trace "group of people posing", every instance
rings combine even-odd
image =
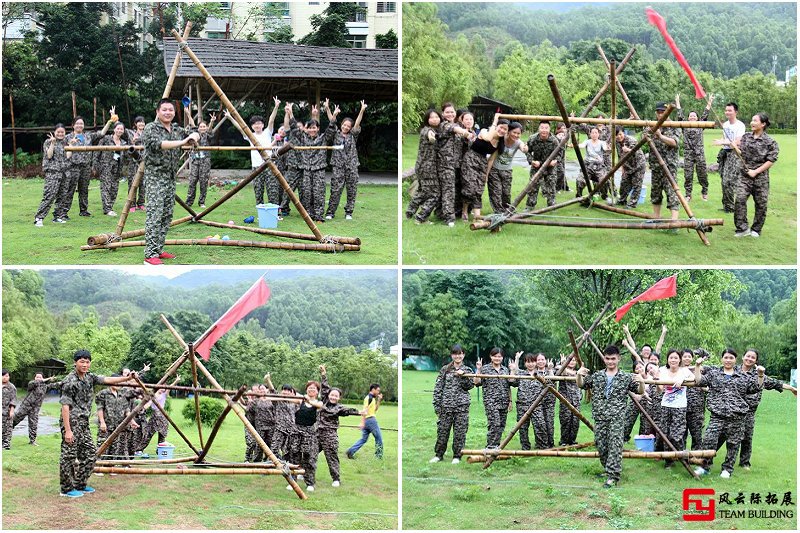
[[[28,385],[29,393],[17,408],[16,388],[10,381],[10,374],[3,369],[2,407],[3,449],[10,449],[12,428],[27,416],[30,445],[36,445],[39,411],[47,389],[54,388],[60,391],[61,416],[60,423],[62,437],[60,465],[61,495],[74,498],[95,491],[86,484],[93,473],[97,451],[142,402],[147,402],[107,446],[102,458],[112,461],[127,461],[143,455],[153,436],[158,434],[158,444],[165,443],[170,424],[164,414],[168,393],[165,389],[156,390],[150,400],[143,399],[141,388],[136,386],[137,373],[124,368],[121,375],[105,377],[90,372],[91,352],[79,349],[74,355],[75,369],[58,383],[39,374]],[[353,459],[357,451],[366,444],[370,434],[375,438],[375,457],[383,458],[383,442],[376,415],[382,400],[380,384],[372,384],[360,410],[340,405],[341,390],[328,385],[326,367],[320,366],[320,381],[309,381],[306,385],[306,395],[299,395],[291,385],[283,385],[280,395],[287,397],[285,402],[276,396],[269,373],[265,377],[265,385],[253,385],[251,396],[241,400],[249,420],[263,441],[280,460],[299,465],[305,470],[304,480],[309,491],[314,491],[317,455],[321,452],[325,453],[334,487],[340,487],[339,448],[338,430],[340,416],[361,416],[361,438],[347,450],[347,457]],[[245,429],[246,445],[245,462],[254,463],[269,460],[253,435]],[[89,427],[94,402],[98,427],[96,442]],[[95,396],[94,389],[97,384],[107,386]]]
[[[459,463],[469,427],[470,389],[482,386],[487,426],[486,449],[499,448],[509,412],[513,408],[512,387],[516,387],[516,418],[519,423],[537,402],[536,406],[519,427],[519,442],[523,450],[530,450],[529,425],[533,427],[536,450],[556,447],[554,426],[556,397],[547,387],[556,387],[573,408],[580,410],[581,389],[590,391],[594,426],[594,440],[604,471],[598,474],[609,488],[620,481],[623,445],[630,437],[640,411],[631,397],[635,398],[647,415],[643,415],[639,434],[656,437],[655,451],[685,450],[688,436],[692,438],[691,450],[719,450],[726,442],[726,454],[720,477],[730,478],[738,455],[740,467],[750,470],[755,416],[764,389],[797,391],[794,387],[764,375],[763,367],[758,366],[758,351],[747,349],[737,366],[737,352],[727,347],[721,354],[721,366],[702,366],[708,354],[702,349],[668,349],[663,360],[659,351],[666,332],[665,327],[656,349],[644,344],[639,355],[627,329],[624,344],[632,355],[634,372],[628,373],[620,370],[620,349],[610,344],[603,352],[604,369],[591,373],[586,366],[578,368],[577,358],[561,356],[559,363],[549,361],[545,354],[517,352],[506,368],[502,350],[496,347],[490,352],[488,365],[477,362],[475,373],[484,377],[468,377],[474,371],[464,363],[464,352],[460,345],[453,345],[450,362],[440,370],[434,389],[433,403],[438,419],[437,436],[432,463],[442,461],[452,431],[453,464]],[[560,436],[558,446],[575,445],[581,420],[562,400],[559,411]],[[704,458],[697,474],[708,474],[713,459]],[[575,380],[548,380],[555,373]],[[665,460],[665,468],[672,467],[673,460]],[[706,410],[711,414],[704,430]],[[543,381],[523,377],[539,376]],[[660,383],[645,384],[646,379]]]
[[[34,224],[41,228],[52,206],[54,223],[67,223],[76,189],[79,197],[80,216],[92,216],[88,209],[88,192],[91,176],[99,176],[103,213],[109,216],[118,216],[114,209],[120,180],[127,179],[129,192],[140,162],[144,160],[144,176],[129,211],[146,210],[145,264],[161,264],[163,259],[171,259],[175,256],[162,248],[173,213],[177,174],[185,164],[189,164],[189,185],[185,203],[192,207],[199,187],[198,206],[204,209],[211,170],[211,152],[198,149],[187,150],[187,162],[182,163],[183,147],[211,146],[219,128],[214,128],[215,114],[208,122],[202,120],[196,125],[188,108],[184,110],[190,126],[183,128],[174,123],[175,106],[172,100],[162,99],[158,104],[155,120],[148,125],[143,117],[136,117],[133,129],[127,129],[111,107],[109,120],[99,132],[87,132],[83,117],[73,119],[73,131],[68,134],[63,124],[58,124],[43,145],[43,169],[45,180],[42,200],[34,217]],[[274,123],[280,102],[275,96],[273,111],[267,122],[259,115],[252,116],[249,122],[255,136],[293,190],[298,192],[299,199],[314,221],[323,222],[334,218],[346,186],[345,219],[352,219],[357,191],[359,158],[356,145],[366,104],[363,100],[357,118],[344,118],[338,126],[339,106],[331,110],[327,98],[322,106],[328,115],[329,123],[325,132],[321,131],[318,105],[311,106],[311,120],[304,122],[295,118],[292,103],[286,103],[283,126],[274,132]],[[265,199],[280,207],[280,217],[288,216],[290,200],[258,150],[251,150],[252,169],[263,169],[253,181],[256,205],[264,204]],[[325,211],[325,170],[328,164],[328,149],[278,151],[286,142],[296,147],[338,147],[332,153],[330,163],[333,169],[330,197]],[[89,146],[117,146],[120,151],[66,151],[64,147],[85,147]],[[238,129],[243,131],[235,120],[230,120]]]
[[[570,191],[565,171],[565,159],[569,133],[564,123],[541,122],[525,144],[521,139],[524,124],[497,118],[490,128],[477,129],[473,113],[466,110],[456,110],[452,103],[444,103],[441,112],[431,109],[424,115],[415,169],[419,186],[405,213],[419,224],[426,223],[434,212],[452,228],[458,215],[466,222],[470,208],[474,217],[481,216],[483,189],[488,189],[489,202],[494,213],[510,213],[513,161],[518,152],[525,156],[530,167],[531,184],[527,195],[526,210],[536,210],[540,190],[548,206],[555,205],[557,191]],[[580,144],[587,176],[580,172],[576,177],[576,197],[581,197],[589,179],[593,192],[605,199],[615,198],[620,206],[635,210],[642,200],[642,185],[648,163],[652,174],[650,197],[655,217],[660,219],[664,197],[672,220],[678,220],[679,198],[666,176],[665,168],[678,184],[679,147],[683,138],[685,199],[691,202],[695,170],[700,184],[702,201],[707,201],[709,187],[702,128],[661,127],[651,138],[665,164],[661,163],[652,149],[647,157],[640,149],[630,154],[639,141],[618,125],[613,133],[607,125],[578,124],[574,127],[590,137]],[[769,183],[769,169],[777,160],[779,149],[776,141],[766,133],[770,119],[763,113],[755,114],[750,122],[751,131],[746,133],[744,124],[737,119],[738,105],[733,101],[725,105],[726,121],[723,125],[723,137],[712,142],[721,148],[718,159],[722,188],[722,211],[734,214],[735,236],[760,236],[766,218]],[[621,167],[622,176],[618,192],[612,195],[613,179],[602,180],[611,170],[611,152],[615,145],[619,159],[626,158]],[[701,115],[691,110],[686,118],[691,121],[706,120],[713,101],[713,95]],[[755,214],[752,226],[748,224],[747,201],[750,196],[754,198]],[[661,118],[668,104],[660,101],[656,106],[656,117]],[[685,120],[679,96],[675,96],[679,121]]]

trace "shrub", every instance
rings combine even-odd
[[[202,425],[208,427],[212,427],[225,408],[225,404],[221,401],[210,397],[200,397],[200,417]],[[193,399],[186,402],[182,410],[182,416],[188,421],[193,422],[196,420],[195,407],[195,403]]]

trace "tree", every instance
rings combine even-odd
[[[418,313],[407,316],[407,324],[404,319],[404,336],[407,336],[410,342],[418,343],[422,349],[437,361],[442,361],[446,359],[452,345],[460,342],[469,346],[465,341],[468,336],[468,330],[466,326],[467,312],[453,295],[449,293],[440,293],[430,295],[417,306]]]
[[[31,270],[3,270],[2,275],[2,324],[3,332],[2,339],[3,367],[11,371],[27,366],[56,355],[58,343],[53,318],[44,306],[42,295],[43,280],[39,272]]]
[[[118,322],[114,321],[104,326],[99,326],[97,313],[90,312],[81,323],[67,329],[60,337],[60,357],[65,360],[70,361],[75,351],[82,349],[90,350],[92,357],[92,371],[99,374],[108,375],[120,372],[123,364],[128,355],[131,345],[131,337],[127,332]]]
[[[347,26],[347,22],[355,19],[357,15],[365,13],[366,9],[354,3],[336,2],[331,2],[327,8],[320,14],[311,16],[310,21],[313,31],[296,42],[300,44],[315,46],[350,48],[351,46],[348,41],[349,33]]]
[[[375,36],[376,42],[376,48],[383,49],[397,49],[398,45],[398,39],[396,34],[392,28],[387,33],[383,34],[378,34]]]

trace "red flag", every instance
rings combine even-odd
[[[696,98],[701,99],[705,97],[705,93],[701,85],[695,76],[688,63],[672,38],[667,32],[665,19],[649,6],[646,11],[648,22],[659,30],[666,43],[679,63],[686,72],[695,88],[696,92]]]
[[[615,319],[618,323],[636,302],[651,301],[665,299],[676,296],[677,292],[677,284],[676,279],[677,273],[675,275],[662,279],[644,292],[616,310],[616,315]]]
[[[195,352],[201,355],[204,360],[208,361],[210,354],[210,350],[215,343],[220,338],[238,322],[253,310],[265,304],[268,300],[270,296],[270,290],[262,276],[252,287],[206,331],[195,346]]]

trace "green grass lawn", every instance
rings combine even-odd
[[[3,452],[3,529],[168,529],[181,530],[204,529],[361,529],[396,529],[398,525],[398,432],[384,430],[385,456],[383,461],[376,460],[372,438],[352,461],[345,458],[345,450],[361,436],[359,429],[341,428],[339,432],[342,469],[342,486],[333,489],[324,455],[319,455],[316,490],[304,502],[286,488],[286,481],[280,476],[93,476],[90,483],[98,492],[77,500],[59,497],[59,461],[60,434],[39,437],[40,448],[27,446],[27,437],[13,437],[12,450]],[[227,418],[209,454],[213,460],[242,461],[244,456],[244,431],[241,422],[232,413]],[[172,399],[172,416],[193,442],[198,442],[196,427],[180,416],[183,400]],[[385,428],[398,428],[398,406],[382,405],[379,414],[380,425]],[[188,455],[189,449],[172,428],[167,440],[176,446],[175,456]],[[57,416],[58,403],[45,403],[45,414]],[[358,425],[357,417],[342,418],[342,424]],[[154,438],[150,447],[151,454],[156,445]],[[209,429],[204,428],[204,436],[208,437]]]
[[[710,475],[697,482],[679,464],[665,471],[662,461],[624,459],[620,486],[606,491],[594,474],[603,471],[598,459],[555,458],[519,458],[496,462],[484,471],[481,464],[451,465],[452,452],[449,447],[443,462],[429,465],[436,437],[436,420],[431,401],[436,374],[432,372],[404,371],[403,379],[403,527],[407,529],[660,529],[795,529],[797,508],[796,447],[796,398],[789,393],[765,392],[757,417],[751,472],[737,468],[732,478],[723,481],[719,476],[722,457],[718,456]],[[763,501],[768,492],[776,493],[780,504],[785,492],[791,491],[794,505],[718,505],[717,509],[790,510],[794,518],[774,519],[761,518],[729,519],[718,518],[714,522],[685,523],[682,518],[682,490],[697,487],[712,487],[718,495],[728,491],[732,502],[740,491],[749,499],[751,493],[760,493]],[[483,448],[486,443],[486,421],[482,405],[473,389],[467,449]],[[582,424],[577,442],[587,442],[593,439],[591,431]],[[516,422],[514,411],[509,416],[505,436]],[[516,436],[508,448],[521,449]],[[582,411],[590,418],[590,405],[583,404]],[[556,415],[556,440],[560,434]]]
[[[78,216],[77,197],[70,212],[71,220],[64,224],[52,224],[52,210],[41,229],[33,226],[33,216],[41,200],[43,179],[3,179],[3,263],[7,265],[51,264],[142,264],[144,247],[121,248],[113,251],[106,250],[80,251],[89,236],[114,231],[119,218],[102,215],[98,181],[92,180],[89,196],[91,218]],[[175,264],[344,265],[360,264],[385,265],[397,263],[397,190],[394,186],[360,185],[353,220],[345,221],[342,203],[335,219],[318,225],[323,235],[358,237],[362,240],[361,251],[334,254],[318,252],[211,246],[175,246],[168,248],[179,257],[168,263]],[[228,231],[203,225],[186,223],[169,230],[167,239],[199,239],[217,234],[235,239],[258,241],[306,242],[266,236],[240,230]],[[242,220],[250,215],[258,216],[253,205],[252,187],[248,186],[209,215],[208,220],[225,223],[232,219],[237,225],[245,225]],[[279,230],[312,234],[293,207],[292,214],[279,223]],[[131,230],[144,228],[145,213],[137,211],[129,215],[125,229]],[[211,186],[209,190],[206,205],[210,205],[226,193],[223,189]],[[119,213],[124,206],[127,184],[122,182],[115,208]],[[185,199],[187,182],[178,182],[178,194]],[[175,218],[183,217],[186,213],[181,206],[175,205]]]
[[[709,174],[709,200],[703,203],[699,194],[700,187],[695,178],[695,196],[689,204],[697,218],[723,218],[725,226],[717,226],[708,236],[712,246],[704,246],[694,230],[681,230],[679,234],[648,230],[618,230],[529,226],[506,224],[499,233],[470,230],[468,224],[458,220],[454,229],[439,223],[431,225],[416,225],[410,220],[403,220],[403,263],[411,265],[465,264],[482,265],[513,264],[569,265],[620,264],[702,264],[725,265],[752,264],[795,265],[797,230],[797,164],[796,135],[774,135],[781,148],[779,159],[770,172],[771,186],[767,219],[761,239],[734,239],[733,215],[721,213],[720,175],[716,173]],[[640,220],[599,210],[588,210],[580,206],[569,206],[548,215],[574,217],[584,220],[611,219]],[[413,168],[417,152],[418,135],[405,135],[403,141],[403,169]],[[522,190],[530,178],[527,169],[515,166],[512,198]],[[706,153],[709,162],[714,162],[719,149],[711,146],[711,140],[721,137],[718,131],[707,131],[705,135]],[[575,197],[574,179],[569,183],[574,192],[558,193],[558,203]],[[648,188],[648,201],[638,209],[644,212],[652,212]],[[410,201],[407,181],[404,185],[404,207]],[[490,212],[488,193],[484,192],[484,212]],[[753,219],[754,209],[752,199],[749,203],[749,221]],[[568,159],[574,159],[574,149],[566,151]],[[679,173],[679,183],[683,191],[683,169]],[[537,207],[547,205],[541,195]],[[681,219],[686,217],[681,209]]]

